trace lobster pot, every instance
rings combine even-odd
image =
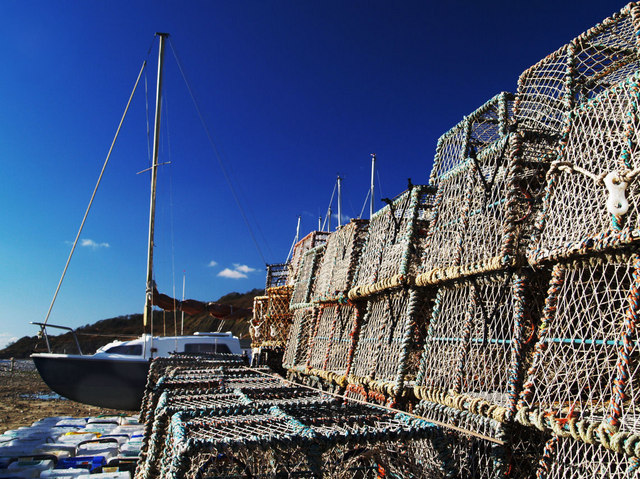
[[[393,279],[402,282],[402,277],[415,275],[424,244],[430,215],[435,197],[433,187],[422,185],[411,185],[410,189],[373,215],[370,220],[368,237],[362,252],[353,284],[354,288],[349,293],[350,299],[367,296],[380,289],[377,285]]]
[[[140,456],[140,466],[137,473],[137,478],[154,477],[158,474],[159,462],[165,442],[170,419],[172,415],[182,411],[193,411],[202,416],[224,416],[250,414],[256,411],[267,411],[271,407],[281,405],[329,404],[336,401],[330,397],[305,388],[284,386],[264,388],[237,388],[233,390],[224,388],[217,392],[206,394],[194,394],[187,391],[165,391],[159,400],[149,433],[145,434]]]
[[[172,417],[161,462],[161,478],[232,477],[279,477],[376,478],[386,475],[393,477],[432,477],[417,457],[408,455],[406,451],[414,442],[430,439],[436,427],[423,421],[412,419],[403,414],[391,414],[363,406],[321,407],[281,406],[272,408],[267,412],[245,415],[200,417],[192,412],[181,412]]]
[[[513,132],[487,145],[478,153],[471,151],[470,155],[460,159],[457,165],[438,176],[438,190],[433,217],[422,259],[421,272],[417,279],[417,285],[430,285],[479,273],[503,270],[516,264],[521,247],[530,232],[534,216],[532,214],[538,207],[535,200],[543,189],[547,163],[540,160],[553,149],[554,143],[543,137],[534,137],[522,132]]]
[[[313,231],[295,244],[293,248],[291,259],[289,263],[289,271],[287,283],[289,285],[295,285],[297,280],[305,253],[309,250],[322,245],[326,242],[329,232],[317,231]]]
[[[448,408],[433,405],[425,407],[425,402],[421,402],[417,407],[417,413],[423,417],[434,421],[443,422],[458,429],[446,429],[437,444],[438,454],[447,477],[472,478],[494,478],[505,477],[527,479],[534,477],[548,436],[540,431],[516,425],[505,426],[489,419],[458,411],[447,411]],[[500,440],[502,444],[478,437],[480,434],[487,437]],[[420,455],[422,451],[416,447],[414,454]],[[470,432],[465,433],[460,428]]]
[[[300,368],[306,365],[309,352],[309,343],[314,329],[317,310],[311,307],[297,309],[293,311],[293,321],[286,347],[283,359],[283,366],[286,368]]]
[[[289,268],[289,263],[282,263],[278,264],[271,264],[267,265],[267,270],[266,289],[274,287],[284,286],[288,284]]]
[[[596,444],[589,444],[566,437],[560,438],[554,435],[545,446],[543,458],[540,463],[536,478],[545,479],[591,479],[595,478],[610,479],[629,479],[638,477],[638,471],[639,461],[638,457],[629,457],[622,453],[618,453]]]
[[[582,34],[522,73],[519,80],[515,111],[519,127],[532,130],[560,135],[568,120],[568,113],[576,106],[586,102],[610,86],[630,76],[639,69],[637,36],[639,23],[638,4],[630,3],[617,13]]]
[[[532,245],[529,255],[532,262],[540,262],[552,258],[561,258],[589,247],[618,246],[638,238],[638,225],[639,189],[633,175],[625,180],[620,174],[638,168],[640,164],[634,157],[640,134],[640,123],[638,119],[638,96],[640,77],[636,74],[619,83],[572,111],[568,132],[548,176],[548,182],[537,233],[539,240]]]
[[[140,417],[147,423],[152,420],[155,409],[162,393],[166,391],[183,390],[211,392],[218,390],[222,387],[229,387],[233,385],[237,387],[270,386],[282,384],[280,380],[266,377],[261,373],[271,373],[265,368],[250,369],[245,367],[228,369],[221,367],[217,369],[176,371],[170,376],[163,376],[156,382],[152,388],[146,390],[143,399]]]
[[[253,310],[253,314],[249,330],[252,342],[252,347],[256,348],[260,347],[264,330],[263,326],[267,320],[268,300],[268,296],[254,296]]]
[[[330,234],[325,245],[326,249],[317,270],[312,297],[312,301],[320,301],[335,300],[340,296],[344,296],[350,288],[361,251],[367,236],[368,226],[368,220],[353,220],[348,224]]]
[[[329,371],[344,374],[348,366],[349,354],[352,343],[352,337],[351,333],[354,325],[354,317],[357,308],[352,305],[337,303],[324,303],[319,305],[320,309],[317,324],[315,328],[315,333],[311,339],[309,355],[307,365],[315,370]]]
[[[554,268],[532,364],[527,374],[521,397],[519,415],[544,411],[547,418],[574,419],[593,424],[602,424],[624,431],[640,432],[640,418],[637,404],[639,393],[636,379],[638,372],[638,358],[636,325],[640,298],[640,260],[636,254],[619,254],[600,258],[596,257],[557,264]]]
[[[293,288],[289,286],[269,288],[266,292],[268,297],[267,317],[272,320],[286,319],[290,318],[290,313],[289,306]]]
[[[244,358],[234,355],[219,355],[220,359],[205,359],[207,356],[199,355],[174,355],[167,358],[156,358],[151,362],[141,406],[140,418],[140,422],[145,422],[146,415],[151,411],[150,401],[154,398],[157,400],[156,391],[158,382],[166,375],[177,369],[188,368],[208,368],[212,370],[220,368],[242,366],[244,363]]]
[[[316,277],[316,272],[319,265],[325,252],[325,246],[324,244],[306,252],[303,256],[300,269],[296,280],[291,298],[290,309],[294,310],[298,308],[309,307],[311,304],[311,295]]]
[[[361,383],[370,391],[370,395],[381,393],[393,397],[398,396],[407,380],[414,380],[418,370],[419,357],[423,348],[432,298],[428,292],[414,288],[403,288],[383,292],[368,300],[366,313],[360,323],[356,349],[349,371],[349,383]]]
[[[288,286],[281,286],[267,289],[266,293],[268,298],[267,303],[266,313],[263,317],[263,321],[258,325],[254,324],[253,335],[256,339],[252,343],[252,347],[280,347],[284,346],[288,336],[292,318],[292,314],[289,308],[292,292],[292,287]]]
[[[443,286],[438,291],[427,335],[419,374],[415,384],[424,391],[445,392],[453,398],[462,397],[484,401],[492,405],[500,406],[502,411],[514,412],[523,368],[523,361],[533,348],[532,335],[542,308],[542,280],[531,277],[524,272],[513,272],[475,278]]]
[[[502,92],[492,98],[439,138],[436,148],[436,153],[430,179],[430,184],[438,184],[442,177],[459,167],[472,154],[480,154],[485,148],[506,137],[513,121],[512,115],[514,97],[512,93]]]

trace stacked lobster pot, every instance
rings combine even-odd
[[[285,346],[293,320],[293,314],[290,308],[294,287],[300,274],[304,275],[303,259],[309,250],[323,245],[327,241],[328,233],[314,230],[293,246],[292,260],[286,263],[267,265],[267,282],[265,290],[265,295],[254,298],[254,305],[250,331],[253,352],[252,356],[254,364],[267,364],[279,371]]]
[[[267,285],[264,296],[255,296],[250,331],[252,351],[252,362],[256,364],[267,364],[277,367],[282,362],[282,356],[293,318],[289,308],[293,287],[286,284],[288,270],[283,268],[285,265],[268,265]]]
[[[157,477],[160,471],[161,460],[168,430],[174,415],[183,412],[190,412],[199,417],[236,416],[244,416],[268,411],[272,407],[287,405],[333,404],[335,400],[329,397],[308,389],[289,385],[282,380],[266,377],[248,377],[243,380],[239,377],[221,383],[220,387],[204,391],[196,391],[181,389],[166,389],[160,396],[155,407],[152,421],[148,422],[137,475],[138,479]]]
[[[640,5],[630,4],[523,73],[519,84],[523,94],[520,106],[522,121],[554,129],[562,134],[561,142],[548,172],[543,207],[536,220],[533,240],[528,250],[528,261],[539,270],[550,269],[552,273],[532,362],[525,376],[523,388],[520,394],[516,419],[522,424],[551,434],[545,448],[544,461],[539,472],[541,477],[634,477],[640,463],[640,426],[637,333],[638,310],[640,302],[640,259],[638,255],[640,197],[638,188],[640,123],[638,113],[640,102],[639,49]]]
[[[353,220],[348,224],[342,227],[330,235],[325,246],[309,251],[304,259],[302,270],[297,282],[291,306],[294,311],[294,322],[285,356],[285,367],[289,369],[290,376],[303,379],[306,383],[333,389],[340,388],[332,378],[345,375],[352,341],[351,333],[355,319],[361,312],[349,302],[346,295],[352,283],[358,261],[368,233],[368,220]]]
[[[369,235],[359,262],[353,287],[349,292],[349,298],[359,313],[353,322],[352,341],[347,360],[347,368],[341,381],[345,382],[347,396],[370,402],[393,405],[405,399],[405,382],[416,376],[418,360],[426,330],[421,318],[426,317],[431,306],[431,294],[414,288],[414,281],[425,242],[429,219],[435,197],[433,187],[409,184],[409,189],[373,215],[370,220]]]
[[[471,469],[486,477],[516,469],[526,475],[535,469],[535,452],[541,454],[544,435],[532,435],[526,443],[518,441],[519,431],[512,427],[521,380],[522,362],[533,347],[531,335],[540,316],[543,302],[544,279],[525,268],[523,250],[530,240],[534,214],[538,207],[554,139],[546,135],[520,131],[514,126],[514,95],[501,93],[490,100],[439,139],[430,183],[438,188],[425,250],[415,283],[435,295],[431,316],[420,321],[428,326],[425,345],[413,391],[419,403],[417,409],[421,415],[436,422],[453,425],[466,432],[450,432],[453,455],[469,456],[466,452],[480,448],[486,461],[459,466],[464,470]]]
[[[278,404],[268,408],[230,414],[224,409],[205,415],[193,410],[185,410],[174,414],[167,428],[165,446],[158,461],[159,477],[169,479],[188,477],[345,477],[410,477],[423,478],[444,477],[434,448],[431,456],[420,456],[412,451],[440,441],[440,430],[429,423],[402,413],[386,412],[372,406],[355,404]]]
[[[294,245],[292,252],[291,259],[288,263],[288,272],[286,285],[294,286],[298,280],[298,276],[301,271],[301,269],[303,258],[307,251],[319,246],[325,244],[330,233],[322,231],[312,231]]]

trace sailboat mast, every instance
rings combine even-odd
[[[371,172],[370,195],[370,219],[374,213],[374,192],[375,184],[374,180],[375,176],[375,171],[376,155],[375,153],[371,155]]]
[[[168,33],[156,33],[159,38],[158,69],[157,76],[155,114],[154,132],[153,153],[151,173],[151,188],[150,203],[149,226],[147,272],[145,303],[143,319],[145,329],[151,319],[151,334],[153,337],[153,323],[152,319],[153,295],[153,260],[154,238],[155,216],[156,190],[158,158],[161,105],[162,77],[163,71],[163,62],[165,41],[168,36]]]
[[[341,192],[342,186],[342,179],[338,174],[337,178],[337,182],[338,202],[338,227],[339,229],[342,225],[342,196]]]

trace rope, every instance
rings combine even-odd
[[[268,264],[264,256],[251,227],[244,209],[241,204],[237,193],[231,181],[231,179],[223,162],[222,158],[214,141],[192,89],[188,81],[172,42],[169,37],[169,44],[177,64],[179,70],[184,81],[206,135],[212,149],[228,186],[229,187],[235,202],[239,209],[246,226],[257,250],[264,264]]]
[[[381,409],[391,412],[403,414],[412,418],[432,423],[438,426],[442,427],[462,433],[500,445],[506,445],[504,441],[494,438],[446,423],[430,419],[408,412],[404,411],[388,406],[378,404],[374,405],[365,401],[339,394],[332,391],[324,390],[307,385],[294,382],[277,375],[267,373],[247,366],[247,369],[254,371],[258,374],[272,378],[281,380],[294,385],[321,393],[327,394],[346,401],[351,401]]]
[[[80,226],[64,268],[44,321],[44,325],[46,325],[50,316],[53,307],[70,263],[72,257],[78,242],[90,210],[108,163],[116,141],[118,137],[125,118],[143,72],[146,66],[146,59],[142,65],[134,86],[129,98],[105,160],[92,194]]]

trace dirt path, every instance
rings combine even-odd
[[[120,411],[89,406],[64,399],[37,399],[33,396],[42,395],[50,395],[54,394],[42,380],[37,371],[24,367],[16,367],[12,373],[8,367],[0,368],[0,434],[9,429],[14,429],[21,426],[29,426],[35,421],[46,417],[57,416],[65,416],[82,417],[97,416],[101,414],[118,414],[133,415],[128,411]]]

